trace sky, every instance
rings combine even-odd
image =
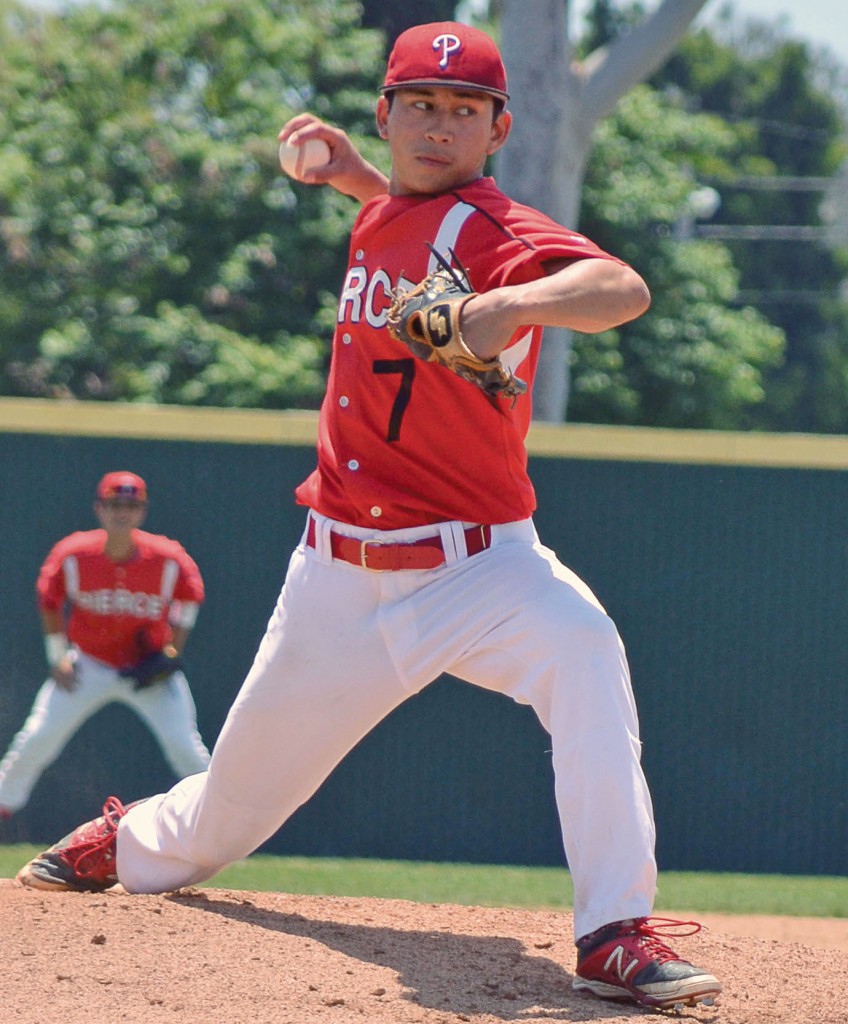
[[[806,40],[815,45],[827,46],[848,68],[848,3],[844,0],[708,0],[694,25],[710,24],[726,4],[731,5],[740,20],[750,17],[773,22],[786,18],[786,33],[789,37]],[[572,17],[580,18],[590,5],[590,0],[573,0]]]
[[[848,3],[844,0],[709,0],[694,25],[709,24],[725,4],[730,4],[741,18],[754,17],[773,22],[785,18],[787,33],[790,37],[804,39],[815,45],[827,46],[848,68]],[[591,0],[572,0],[572,19],[578,19],[589,7]],[[62,0],[26,0],[33,7],[56,7]],[[475,0],[470,0],[471,6],[475,6]],[[577,26],[580,21],[574,20],[573,24]]]

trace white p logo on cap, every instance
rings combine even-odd
[[[450,56],[454,53],[459,51],[461,47],[461,41],[456,35],[450,34],[441,34],[434,38],[431,48],[435,51],[441,50],[442,54],[438,66],[444,69],[448,66]]]

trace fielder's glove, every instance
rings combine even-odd
[[[464,268],[455,269],[431,244],[430,248],[440,265],[409,292],[395,288],[387,317],[387,327],[392,336],[407,346],[415,357],[430,362],[438,362],[462,378],[478,386],[489,396],[503,395],[515,398],[527,391],[527,384],[504,366],[498,357],[485,360],[474,354],[463,340],[460,327],[461,312],[466,303],[478,293],[473,291]]]
[[[173,648],[167,648],[150,653],[135,665],[121,670],[121,676],[133,681],[133,689],[138,690],[144,689],[163,681],[169,677],[175,672],[182,669],[183,665],[181,660]]]

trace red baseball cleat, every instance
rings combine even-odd
[[[17,874],[18,881],[25,886],[45,890],[70,891],[103,891],[117,883],[115,851],[118,822],[128,811],[116,797],[110,795],[103,808],[103,815],[82,825],[28,863]]]
[[[574,990],[587,990],[602,998],[633,1001],[648,1008],[669,1009],[685,1005],[693,1006],[700,1002],[710,1006],[723,989],[720,982],[711,974],[694,966],[677,955],[662,939],[662,935],[689,936],[701,930],[701,924],[653,917],[619,921],[603,927],[578,941],[578,962],[573,984]]]

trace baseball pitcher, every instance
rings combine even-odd
[[[306,511],[305,529],[255,661],[222,729],[209,770],[128,809],[111,797],[101,817],[85,824],[20,870],[22,883],[44,889],[99,889],[119,881],[130,892],[160,892],[201,881],[261,845],[310,797],[343,757],[391,711],[444,672],[532,707],[551,737],[556,800],[574,891],[574,926],[578,950],[574,985],[592,994],[662,1008],[713,1001],[722,988],[714,976],[677,956],[666,940],[700,926],[651,917],[656,881],[653,808],[640,761],[639,726],[624,647],[614,624],[592,591],[539,540],[532,518],[536,503],[524,442],[531,418],[531,389],[545,326],[600,332],[642,315],[651,298],[639,273],[586,238],[506,196],[484,172],[487,159],[507,143],[511,126],[505,69],[492,39],[468,25],[445,22],[412,27],[396,39],[376,108],[376,128],[391,152],[388,176],[364,161],[343,132],[306,113],[285,124],[278,141],[296,145],[323,138],[331,159],[298,174],[303,182],[330,185],[364,203],[352,231],[348,266],[340,296],[327,391],[320,417],[316,468],[295,492]]]

